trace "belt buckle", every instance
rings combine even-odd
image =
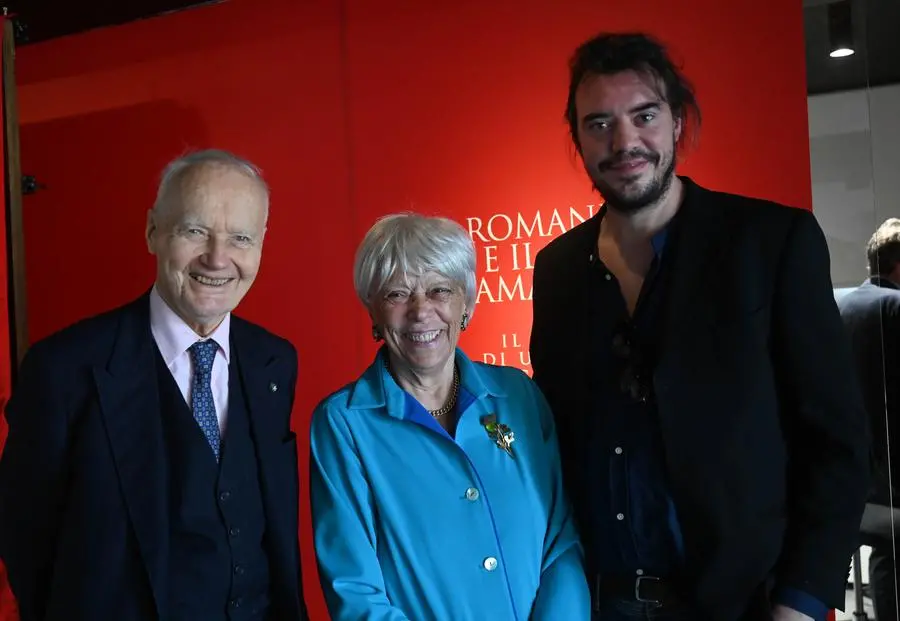
[[[650,580],[658,582],[660,581],[660,577],[650,576],[638,576],[635,581],[635,588],[634,592],[636,601],[646,603],[660,604],[661,600],[643,598],[640,593],[642,580]]]

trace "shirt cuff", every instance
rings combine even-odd
[[[816,621],[825,621],[829,609],[826,605],[816,598],[802,591],[788,587],[783,587],[776,589],[773,595],[773,601],[777,604],[783,605],[793,609],[812,618]]]

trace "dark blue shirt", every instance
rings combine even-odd
[[[597,415],[592,420],[589,445],[598,448],[588,456],[587,479],[595,482],[590,504],[594,549],[587,551],[590,564],[602,574],[669,576],[677,572],[682,545],[675,506],[668,491],[664,453],[651,381],[659,335],[660,318],[667,284],[667,269],[663,260],[668,230],[663,230],[652,239],[654,257],[634,312],[630,317],[616,278],[594,254],[590,302],[592,336],[599,346],[593,349],[600,356],[598,377],[593,379]]]
[[[654,255],[634,310],[630,316],[616,278],[598,257],[595,242],[586,251],[593,268],[589,305],[592,351],[596,352],[598,376],[591,379],[596,413],[585,432],[589,434],[588,442],[595,450],[588,452],[585,465],[585,480],[593,482],[587,510],[590,533],[586,554],[589,571],[603,575],[677,577],[684,558],[684,546],[676,505],[670,493],[657,407],[652,385],[652,378],[662,338],[661,329],[671,266],[668,260],[677,241],[678,215],[666,227],[651,239]],[[776,587],[773,600],[819,620],[825,619],[827,607],[815,598],[798,590]]]

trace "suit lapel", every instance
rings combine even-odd
[[[267,526],[267,550],[274,567],[288,572],[294,563],[288,551],[296,538],[292,524],[296,524],[295,516],[299,508],[290,505],[297,502],[294,480],[297,472],[296,438],[287,431],[290,415],[291,399],[294,389],[289,383],[295,380],[289,360],[277,357],[262,341],[251,333],[253,328],[238,318],[232,317],[232,343],[236,351],[239,370],[246,399],[252,436],[256,449],[259,471],[260,487]]]
[[[232,341],[238,354],[238,366],[248,406],[251,428],[259,454],[259,460],[265,475],[271,453],[268,449],[276,449],[285,438],[282,425],[283,420],[277,406],[290,400],[288,396],[293,389],[288,384],[290,371],[285,361],[280,359],[260,342],[247,333],[247,326],[238,318],[232,316]]]
[[[149,577],[158,612],[165,619],[165,580],[168,551],[168,509],[166,499],[166,469],[152,334],[150,330],[148,296],[143,297],[124,309],[112,355],[106,368],[96,367],[94,373],[102,416],[105,424],[126,506]]]
[[[564,262],[565,270],[557,278],[564,283],[566,278],[572,280],[564,290],[571,296],[561,308],[582,309],[583,316],[581,320],[585,331],[593,340],[588,348],[574,348],[583,358],[573,361],[575,369],[582,373],[585,386],[596,386],[596,378],[600,372],[599,358],[589,352],[600,351],[604,344],[600,342],[596,330],[587,329],[595,320],[594,314],[596,308],[591,303],[591,290],[593,286],[592,272],[596,271],[600,262],[597,243],[602,219],[606,208],[604,205],[595,215],[578,229],[570,249],[571,253]],[[561,322],[566,321],[562,315],[556,319]],[[580,438],[585,439],[583,433]]]
[[[710,192],[685,179],[686,193],[675,231],[671,272],[663,318],[664,325],[663,338],[660,348],[663,355],[657,368],[661,376],[668,375],[667,371],[673,368],[686,368],[689,362],[679,357],[683,354],[692,352],[692,347],[678,347],[677,339],[694,327],[712,327],[715,321],[714,306],[703,301],[716,294],[716,286],[721,257],[731,239],[728,223],[723,221],[726,216],[724,211],[710,204]]]

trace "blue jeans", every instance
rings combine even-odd
[[[592,621],[702,621],[703,616],[690,606],[671,606],[661,607],[657,604],[625,600],[609,599],[601,602],[599,612],[593,612]]]

